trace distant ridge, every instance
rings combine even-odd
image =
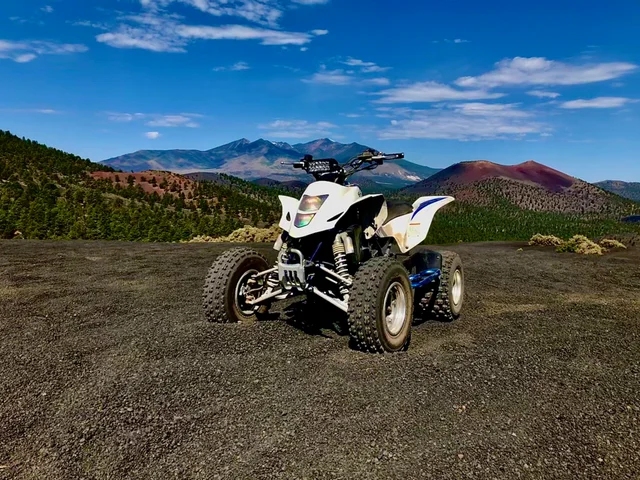
[[[183,174],[201,172],[224,173],[248,180],[267,178],[281,182],[296,180],[306,180],[306,174],[287,165],[282,165],[281,162],[291,163],[298,160],[305,154],[310,154],[317,158],[334,157],[341,163],[370,147],[356,143],[343,144],[327,138],[318,139],[310,142],[291,145],[285,142],[274,142],[264,139],[252,141],[243,138],[205,151],[193,150],[143,150],[105,160],[103,164],[125,171],[165,170]],[[406,160],[386,163],[374,171],[360,173],[354,178],[361,178],[378,183],[387,188],[399,188],[427,178],[440,170],[416,164]]]
[[[640,182],[627,182],[616,180],[609,180],[595,183],[594,184],[606,190],[640,203]]]

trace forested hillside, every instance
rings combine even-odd
[[[225,235],[246,223],[267,225],[274,222],[280,210],[276,191],[236,179],[228,178],[226,182],[197,182],[166,172],[152,172],[133,175],[115,171],[110,168],[14,135],[0,130],[0,238],[108,239],[142,241],[173,241],[190,238],[196,235]]]
[[[593,237],[608,234],[629,232],[640,233],[639,225],[621,222],[625,216],[640,212],[640,204],[605,191],[593,185],[532,161],[513,166],[505,166],[485,161],[459,163],[441,171],[428,179],[393,193],[394,197],[411,201],[422,195],[450,195],[457,199],[436,214],[427,242],[434,243],[444,243],[495,240],[526,240],[536,233],[551,234],[567,238],[576,234],[581,234]]]
[[[463,201],[456,201],[446,206],[435,215],[426,243],[431,244],[447,244],[459,242],[502,241],[527,241],[536,233],[555,235],[566,239],[578,234],[593,238],[605,235],[629,233],[640,234],[640,223],[624,223],[616,217],[593,214],[569,214],[545,211],[524,210],[507,201],[501,200],[490,206],[479,206]]]

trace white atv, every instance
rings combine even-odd
[[[452,252],[435,252],[417,247],[426,237],[436,211],[455,199],[447,196],[422,196],[412,204],[386,200],[381,194],[363,195],[359,187],[348,183],[347,179],[358,171],[374,169],[386,160],[403,159],[403,154],[385,154],[369,149],[341,166],[335,159],[314,159],[309,155],[292,165],[313,175],[316,181],[308,186],[300,200],[281,195],[282,214],[279,224],[283,231],[273,247],[278,252],[275,264],[270,266],[264,257],[252,249],[240,247],[228,250],[217,258],[210,269],[204,287],[203,301],[205,317],[211,322],[234,322],[251,320],[266,315],[272,302],[302,295],[329,308],[326,315],[335,315],[328,303],[346,313],[352,345],[357,349],[372,352],[393,352],[408,349],[414,312],[423,319],[431,317],[450,322],[460,316],[464,293],[463,265],[458,255]]]

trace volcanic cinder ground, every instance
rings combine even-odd
[[[0,478],[35,479],[192,479],[326,479],[600,478],[637,479],[640,475],[640,248],[593,258],[554,252],[550,249],[509,244],[455,245],[466,266],[467,293],[464,315],[454,324],[426,323],[415,327],[409,352],[393,355],[370,355],[349,350],[347,338],[329,327],[335,311],[318,312],[320,325],[298,304],[280,305],[278,319],[255,324],[211,325],[203,320],[200,303],[201,289],[209,264],[228,244],[132,244],[128,243],[8,241],[0,243]],[[269,245],[255,247],[272,256]]]

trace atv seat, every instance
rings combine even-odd
[[[411,204],[407,202],[402,201],[386,200],[387,205],[388,215],[385,221],[385,224],[394,219],[401,216],[412,212],[413,208]]]

